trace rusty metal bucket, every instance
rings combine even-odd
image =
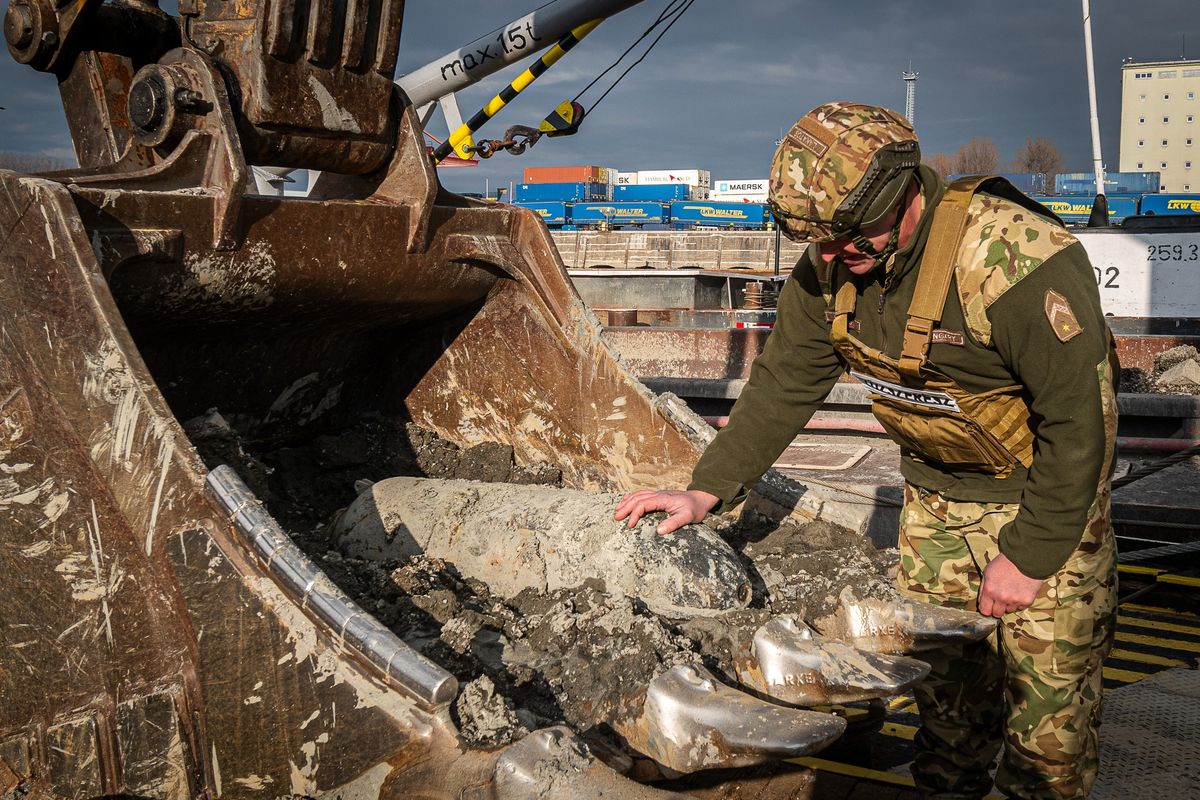
[[[314,16],[312,37],[291,26],[289,4],[183,5],[187,28],[150,5],[12,1],[6,33],[17,60],[58,75],[81,167],[40,177],[0,172],[0,568],[7,576],[0,598],[0,793],[19,785],[48,796],[263,797],[289,793],[353,797],[532,796],[529,784],[495,779],[498,755],[462,748],[446,708],[457,689],[453,676],[417,655],[322,577],[250,496],[213,484],[179,422],[213,407],[266,421],[276,436],[304,439],[364,413],[403,416],[465,446],[491,440],[511,444],[518,462],[552,461],[571,487],[615,489],[684,483],[697,454],[697,431],[632,378],[599,338],[599,326],[572,289],[544,226],[529,211],[463,199],[440,190],[413,111],[391,82],[403,3],[371,3],[371,27]],[[328,169],[309,200],[247,196],[247,162]],[[355,124],[330,125],[329,104],[311,102],[313,80]],[[659,796],[626,781],[625,797]],[[356,31],[333,46],[332,29]]]

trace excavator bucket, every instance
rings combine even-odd
[[[447,710],[458,690],[454,676],[417,654],[329,583],[244,489],[213,483],[180,423],[215,407],[228,417],[251,419],[278,441],[312,439],[369,413],[410,419],[460,444],[508,442],[520,462],[552,461],[572,486],[614,489],[683,480],[698,451],[684,428],[614,358],[570,285],[546,229],[524,209],[469,201],[440,189],[412,109],[392,82],[404,3],[375,1],[307,12],[290,2],[180,3],[181,20],[148,5],[11,0],[3,30],[17,60],[57,75],[80,167],[42,176],[0,173],[0,532],[0,568],[8,577],[0,594],[0,775],[47,796],[272,797],[287,793],[355,797],[455,797],[464,786],[494,798],[536,796],[537,788],[508,774],[496,785],[497,754],[463,748]],[[295,200],[247,194],[248,164],[324,169],[311,200]],[[598,768],[570,776],[581,797],[621,779]],[[659,795],[628,782],[630,798]]]
[[[464,448],[488,442],[510,445],[517,465],[553,464],[569,488],[610,491],[684,484],[706,438],[701,422],[669,398],[656,397],[636,381],[601,340],[599,325],[574,292],[545,227],[526,209],[468,200],[441,189],[412,106],[393,84],[403,0],[318,5],[278,0],[221,3],[181,0],[177,19],[148,2],[10,0],[3,31],[14,59],[57,76],[80,166],[65,172],[31,176],[0,171],[0,565],[0,691],[0,790],[72,798],[122,795],[157,798],[314,796],[355,798],[548,797],[567,785],[571,796],[668,797],[619,775],[563,727],[537,731],[506,750],[467,746],[449,710],[460,689],[454,675],[404,642],[329,580],[280,527],[288,508],[264,507],[233,470],[204,463],[182,423],[216,412],[261,446],[286,453],[339,436],[369,418],[413,422]],[[807,711],[756,709],[754,719],[780,719],[774,750],[739,743],[735,764],[816,747],[841,730],[831,721],[810,728]],[[251,165],[322,170],[308,200],[257,196],[247,192]],[[676,703],[668,726],[648,711],[625,724],[645,738],[692,730],[687,703]],[[687,740],[641,742],[681,770],[708,766],[683,759]],[[662,705],[679,693],[678,669],[637,694]],[[738,726],[743,702],[720,686],[723,724]]]

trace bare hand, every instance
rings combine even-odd
[[[987,565],[984,571],[978,601],[978,609],[981,614],[998,618],[1005,614],[1025,609],[1031,605],[1041,589],[1043,581],[1025,576],[1007,557],[1001,554]]]
[[[627,528],[633,528],[642,516],[652,511],[666,511],[669,517],[659,524],[656,530],[660,534],[668,534],[688,524],[701,522],[709,511],[721,501],[719,497],[700,490],[681,491],[673,490],[642,490],[624,496],[616,507],[615,519],[619,521],[628,518]]]

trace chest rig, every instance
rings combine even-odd
[[[928,361],[929,351],[948,296],[967,226],[972,198],[984,184],[989,192],[1032,209],[1031,202],[1002,178],[972,176],[951,183],[935,210],[905,326],[901,352],[898,360],[862,342],[850,332],[858,298],[858,285],[843,267],[842,281],[834,296],[831,341],[854,375],[871,390],[872,412],[891,437],[915,459],[956,468],[973,470],[1004,477],[1019,464],[1028,468],[1032,462],[1035,436],[1030,407],[1022,385],[1003,386],[979,394],[967,390]]]

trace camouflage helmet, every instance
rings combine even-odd
[[[900,114],[878,106],[846,102],[830,102],[817,107],[800,118],[778,146],[770,170],[769,205],[782,231],[796,241],[827,241],[848,236],[881,220],[902,198],[921,159],[917,139],[911,124]]]

